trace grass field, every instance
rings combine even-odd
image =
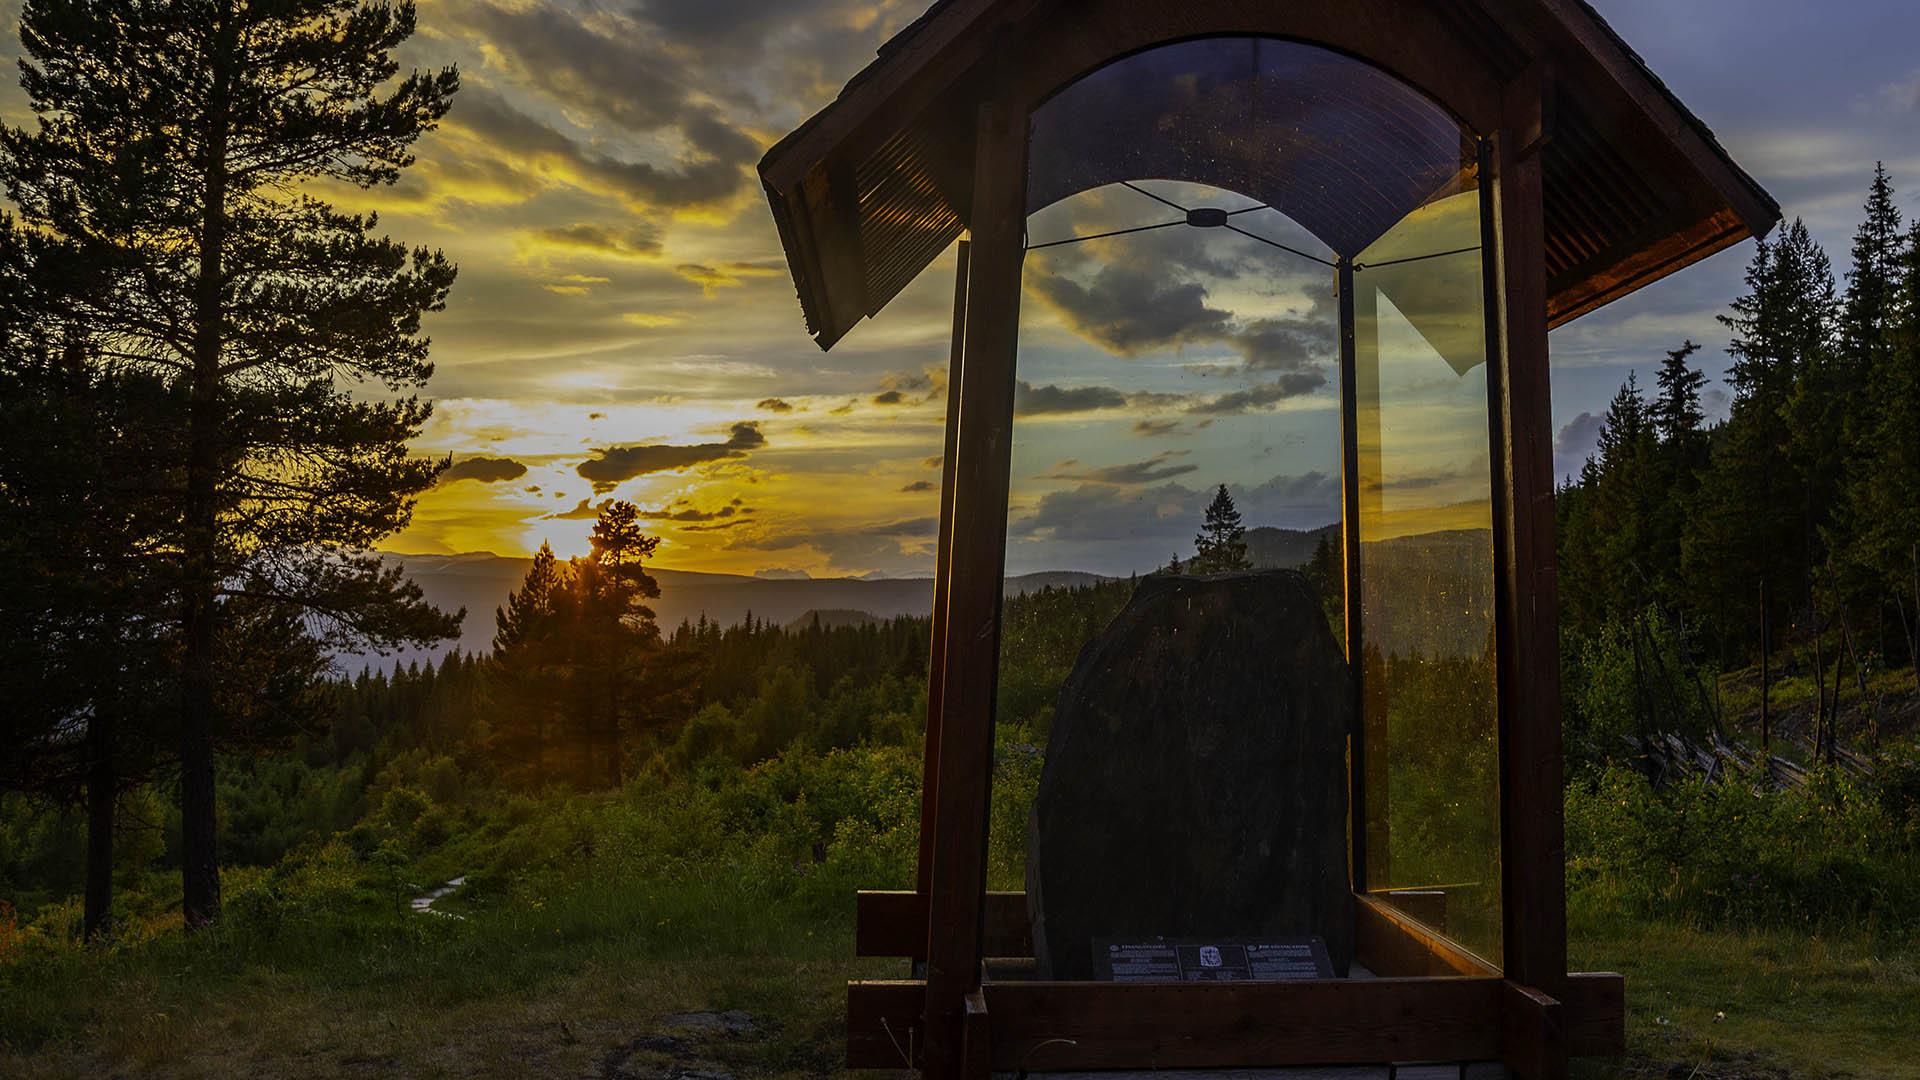
[[[409,915],[359,927],[352,940],[317,930],[268,943],[237,935],[162,939],[142,948],[12,970],[0,1014],[8,1035],[0,1075],[25,1078],[132,1074],[188,1077],[401,1075],[427,1077],[817,1076],[838,1072],[844,980],[899,976],[898,963],[853,958],[849,903],[823,912],[809,904],[775,902],[716,877],[632,890],[613,883],[578,889],[531,910],[505,911],[469,906],[462,921]],[[1574,966],[1621,971],[1628,977],[1630,1055],[1622,1062],[1587,1062],[1583,1076],[1809,1077],[1920,1077],[1913,1011],[1920,998],[1920,949],[1775,933],[1704,932],[1575,909]],[[731,1033],[709,1016],[730,1011],[745,1013],[751,1026]]]

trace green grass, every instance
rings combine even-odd
[[[1877,939],[1865,934],[1821,936],[1771,930],[1717,931],[1590,911],[1575,905],[1569,959],[1575,969],[1620,971],[1627,979],[1629,1056],[1621,1063],[1589,1063],[1585,1075],[1825,1078],[1829,1077],[1920,1078],[1920,1026],[1914,1011],[1920,1000],[1920,942]]]
[[[840,1070],[845,980],[901,976],[902,963],[853,957],[853,890],[911,881],[918,759],[910,752],[876,749],[789,757],[698,783],[639,779],[620,792],[438,805],[419,798],[383,799],[358,827],[268,868],[227,874],[227,917],[217,930],[186,938],[158,892],[129,907],[150,912],[109,949],[88,950],[71,943],[72,904],[47,906],[20,930],[0,919],[0,1076],[325,1077],[364,1075],[477,1077],[646,1075],[649,1066],[709,1067],[753,1077],[832,1075]],[[1845,906],[1727,906],[1716,928],[1699,922],[1725,884],[1698,851],[1687,857],[1700,874],[1675,878],[1657,858],[1665,806],[1612,787],[1570,802],[1574,857],[1571,956],[1576,969],[1621,971],[1629,980],[1628,1056],[1583,1066],[1583,1077],[1920,1077],[1913,1009],[1920,1000],[1920,948],[1910,922],[1871,929]],[[1798,870],[1807,850],[1841,848],[1858,829],[1795,796],[1780,804],[1797,846],[1753,848],[1757,818],[1742,804],[1693,826],[1736,856],[1727,866],[1766,862],[1776,882],[1821,881]],[[1012,756],[997,777],[992,862],[996,884],[1018,886],[1023,800],[1035,762]],[[744,1010],[757,1020],[751,1037],[716,1038],[673,1031],[666,1018],[675,1012]],[[461,873],[472,883],[441,904],[460,920],[410,914],[406,897]],[[1818,915],[1822,932],[1781,930],[1788,913]],[[1846,873],[1831,882],[1854,889],[1879,878]],[[1714,801],[1675,802],[1689,822]]]

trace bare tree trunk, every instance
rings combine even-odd
[[[1851,629],[1847,606],[1842,599],[1838,607],[1844,653],[1853,666],[1861,707],[1867,711],[1868,739],[1873,747],[1878,748],[1878,700],[1870,696],[1865,674]],[[1838,599],[1840,595],[1839,584],[1831,560],[1828,562],[1828,572],[1831,586]],[[1836,711],[1838,700],[1838,690],[1836,686]]]
[[[85,939],[90,942],[101,941],[111,928],[115,811],[119,782],[115,745],[114,721],[110,716],[97,715],[89,721],[86,739],[88,759],[86,787],[88,823],[83,929]]]
[[[229,64],[234,42],[231,4],[221,3],[215,33],[214,77],[205,120],[204,182],[198,277],[193,314],[193,366],[190,382],[189,445],[183,554],[185,564],[183,686],[180,757],[181,771],[183,918],[189,930],[208,925],[219,918],[221,900],[217,855],[217,797],[215,777],[215,625],[221,573],[218,563],[218,472],[221,461],[221,373],[223,306],[223,255],[226,242],[227,144],[230,85]]]
[[[1910,555],[1913,574],[1912,584],[1916,616],[1913,627],[1908,628],[1907,634],[1909,647],[1916,683],[1916,688],[1920,688],[1920,542],[1913,546]]]
[[[1761,744],[1763,752],[1770,754],[1770,633],[1765,579],[1763,575],[1759,585],[1760,609],[1761,671]]]

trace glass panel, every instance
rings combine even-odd
[[[1317,937],[1341,977],[1356,953],[1352,880],[1361,877],[1392,904],[1497,961],[1500,932],[1486,371],[1473,144],[1447,114],[1391,77],[1355,60],[1292,42],[1212,38],[1151,50],[1114,63],[1061,92],[1035,113],[999,685],[990,887],[1027,890],[1036,956],[992,965],[995,977],[1120,978],[1127,949],[1164,940],[1178,951],[1131,966],[1164,977],[1220,976],[1186,948],[1252,975],[1247,944]],[[1354,263],[1355,378],[1340,384],[1337,263]],[[1350,823],[1351,738],[1359,735],[1365,815]],[[1349,643],[1341,597],[1349,580],[1360,585],[1360,639]],[[1342,507],[1357,513],[1358,566],[1341,564]],[[1355,839],[1367,850],[1363,876],[1349,864]],[[1350,444],[1358,468],[1343,478],[1340,451]],[[1358,420],[1341,429],[1343,393]]]
[[[1228,969],[1247,958],[1247,945],[1320,933],[1343,974],[1351,951],[1346,748],[1353,689],[1341,646],[1339,314],[1331,251],[1294,222],[1244,196],[1196,184],[1144,181],[1086,192],[1034,214],[1027,227],[1032,245],[1183,219],[1172,206],[1226,210],[1248,234],[1184,225],[1032,250],[1026,263],[997,710],[999,753],[990,841],[990,886],[1038,896],[1038,973],[1055,978],[1107,978],[1102,951],[1171,938],[1170,948],[1215,944]],[[1205,528],[1216,499],[1240,518],[1215,546]]]
[[[1435,201],[1411,214],[1359,256],[1355,272],[1357,429],[1367,875],[1368,889],[1494,962],[1501,958],[1500,851],[1494,639],[1491,473],[1479,194],[1470,191]]]

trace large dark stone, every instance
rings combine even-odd
[[[1352,956],[1353,912],[1348,880],[1346,739],[1353,707],[1349,669],[1314,592],[1299,573],[1282,570],[1207,576],[1157,576],[1143,579],[1127,606],[1083,651],[1059,696],[1028,834],[1028,899],[1041,978],[1091,979],[1093,942],[1105,938],[1318,936],[1323,937],[1337,972],[1345,975]]]

